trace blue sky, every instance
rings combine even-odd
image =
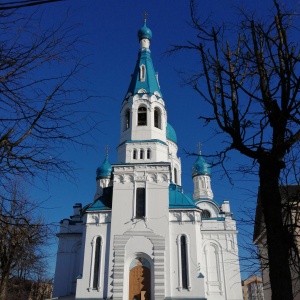
[[[90,90],[99,97],[93,101],[90,107],[97,115],[97,119],[100,123],[96,131],[91,132],[91,135],[86,137],[86,142],[95,145],[94,149],[69,147],[65,150],[64,157],[74,162],[76,181],[59,176],[48,181],[47,186],[38,184],[32,191],[33,197],[40,201],[46,200],[45,204],[49,209],[43,211],[50,222],[57,222],[72,215],[72,206],[79,201],[84,205],[92,201],[95,191],[95,170],[103,162],[105,155],[105,145],[110,146],[109,159],[111,163],[117,162],[116,148],[119,142],[120,123],[119,116],[121,105],[130,81],[130,76],[134,69],[139,47],[136,31],[143,25],[143,12],[148,12],[147,23],[153,34],[151,44],[152,60],[157,71],[168,114],[168,121],[174,128],[177,134],[179,152],[182,162],[182,187],[187,192],[192,192],[193,186],[191,174],[191,167],[196,158],[185,154],[185,150],[192,152],[197,152],[197,144],[201,141],[203,154],[213,154],[224,146],[224,137],[214,135],[214,127],[206,127],[197,119],[199,114],[211,110],[190,87],[182,85],[179,71],[188,72],[199,68],[199,61],[196,54],[182,52],[169,57],[164,54],[173,44],[182,44],[188,39],[193,39],[195,34],[188,24],[189,20],[189,6],[187,0],[176,1],[170,0],[128,0],[124,1],[118,0],[105,1],[97,0],[70,0],[42,6],[44,25],[59,23],[68,15],[67,20],[70,24],[79,23],[78,32],[84,41],[80,46],[80,51],[90,66],[82,74],[82,87]],[[228,164],[234,185],[230,184],[219,167],[212,169],[212,187],[216,201],[221,204],[222,200],[230,200],[231,208],[237,220],[246,217],[240,211],[255,205],[258,182],[255,178],[237,174],[233,171],[236,166],[246,162],[234,151]],[[237,11],[232,7],[244,5],[242,1],[228,0],[200,1],[201,7],[200,15],[205,19],[231,21],[238,18]],[[263,12],[272,1],[253,0],[250,8]],[[23,13],[30,13],[32,9],[23,9]],[[51,251],[55,254],[56,250],[55,245]],[[241,249],[241,256],[247,254]],[[244,237],[240,234],[239,238],[240,242]],[[243,279],[248,275],[243,271]]]

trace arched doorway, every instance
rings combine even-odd
[[[129,278],[129,300],[151,300],[151,293],[150,295],[151,287],[151,276],[150,265],[148,261],[144,258],[138,257],[132,261],[130,265]]]

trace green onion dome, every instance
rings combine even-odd
[[[96,180],[100,179],[109,178],[111,177],[112,171],[112,167],[109,161],[108,162],[108,157],[107,155],[101,166],[97,168],[96,173]]]
[[[200,175],[204,175],[211,176],[211,168],[210,164],[208,164],[205,160],[202,155],[199,155],[195,163],[193,164],[192,169],[192,177],[198,176]]]
[[[151,40],[152,36],[152,31],[147,27],[146,22],[147,21],[144,21],[144,25],[138,30],[138,35],[139,41],[144,38],[146,38],[150,40]]]

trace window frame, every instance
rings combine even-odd
[[[202,209],[201,218],[203,219],[207,219],[211,218],[211,212],[209,210],[205,209],[203,211]]]
[[[176,167],[174,167],[174,182],[177,186],[178,184],[178,171]]]
[[[148,148],[146,152],[146,157],[147,159],[151,159],[151,149]]]
[[[143,106],[141,106],[138,108],[137,115],[137,126],[147,126],[147,107]]]
[[[126,109],[125,113],[124,126],[124,131],[130,128],[131,116],[130,109]]]
[[[178,257],[178,290],[180,291],[184,289],[189,291],[191,290],[190,271],[190,241],[188,235],[185,234],[181,234],[177,236],[177,242],[176,240],[177,245]],[[182,236],[184,239],[186,244],[182,244]],[[185,265],[183,268],[183,263],[185,263]],[[186,257],[181,257],[184,255]]]
[[[135,160],[137,160],[137,149],[133,149],[132,159]]]
[[[146,67],[143,63],[141,66],[140,64],[140,74],[139,78],[140,76],[140,81],[143,82],[145,81],[146,77]]]
[[[146,217],[146,191],[145,187],[137,187],[136,190],[135,209],[135,218],[138,219],[142,219]]]
[[[154,110],[154,127],[160,129],[162,128],[161,115],[161,110],[157,107],[155,107]]]
[[[144,149],[140,149],[139,157],[141,161],[142,160],[144,159]]]
[[[99,235],[94,237],[91,243],[92,248],[91,255],[90,278],[89,282],[89,286],[88,290],[95,290],[100,291],[101,289],[101,284],[100,286],[101,280],[101,270],[103,242],[103,238]]]

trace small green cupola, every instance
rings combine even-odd
[[[101,179],[110,178],[112,173],[112,166],[108,160],[108,154],[106,154],[106,156],[101,166],[98,167],[96,171],[96,180]]]
[[[145,38],[149,39],[150,41],[152,37],[152,31],[147,27],[146,23],[146,19],[144,19],[144,24],[138,31],[138,37],[139,41]]]
[[[211,177],[211,167],[209,163],[207,163],[201,154],[201,152],[200,152],[198,157],[196,161],[192,166],[192,177],[198,176],[201,175],[206,175]]]

